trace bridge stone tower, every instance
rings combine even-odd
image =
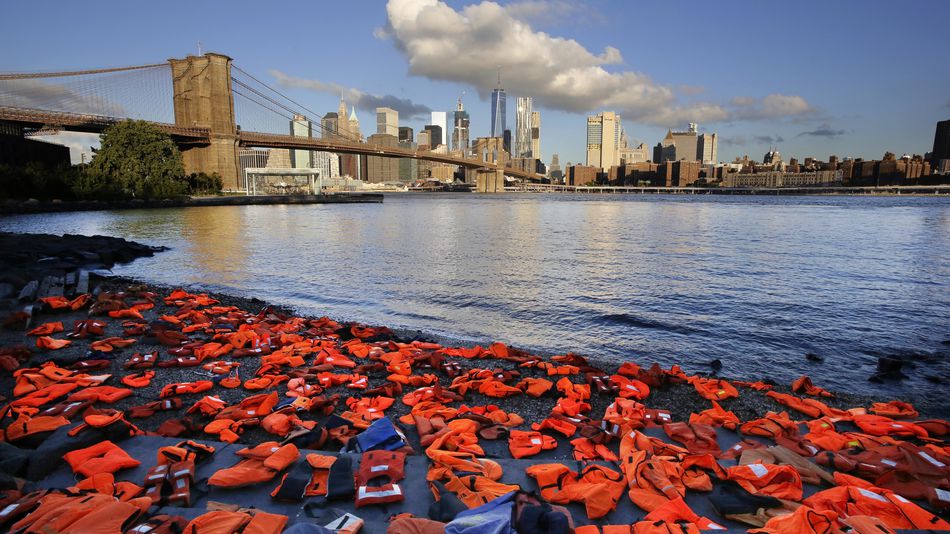
[[[231,84],[231,58],[222,54],[208,53],[201,56],[189,56],[183,59],[168,59],[172,69],[175,124],[184,127],[210,128],[210,145],[182,147],[183,162],[187,173],[204,172],[209,174],[216,172],[221,176],[225,190],[237,190],[244,187],[239,180],[238,153],[238,140]]]

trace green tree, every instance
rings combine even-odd
[[[148,122],[127,120],[113,125],[105,129],[101,137],[101,144],[84,176],[77,183],[77,195],[88,197],[112,197],[119,196],[142,198],[164,198],[184,194],[188,188],[180,151],[169,136]]]

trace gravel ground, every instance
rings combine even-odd
[[[670,410],[675,421],[688,420],[690,414],[709,408],[709,402],[698,395],[690,384],[676,384],[663,389],[654,389],[644,403],[648,407]],[[469,406],[494,404],[522,416],[526,421],[521,429],[528,429],[530,423],[543,420],[549,413],[557,394],[554,390],[539,399],[521,395],[505,399],[497,399],[470,392],[465,401]],[[155,368],[156,376],[148,387],[134,389],[133,395],[116,403],[113,407],[122,410],[156,400],[165,384],[210,379],[209,374],[198,368]],[[217,395],[229,404],[238,402],[250,393],[242,388],[230,389],[216,387],[209,392],[181,396],[184,408],[176,411],[158,412],[150,418],[132,420],[143,430],[155,431],[166,419],[184,417],[186,408],[205,395]],[[723,407],[734,412],[744,421],[764,416],[769,411],[781,411],[785,408],[766,397],[764,393],[740,387],[740,397],[722,402]],[[136,344],[115,352],[111,369],[96,372],[114,374],[107,384],[121,386],[120,377],[130,373],[121,364],[135,352],[147,353],[158,350],[161,359],[167,358],[166,347],[148,344],[148,338],[141,337]],[[150,290],[164,297],[175,288],[144,284],[139,281],[123,278],[94,278],[89,286],[101,291],[135,291]],[[87,354],[89,340],[79,340],[69,347],[55,351],[36,351],[30,365],[37,365],[46,358],[72,361],[83,359]],[[523,377],[543,377],[543,373],[535,369],[517,369],[513,363],[499,360],[466,360],[459,357],[458,362],[463,369],[488,367],[521,371]],[[890,400],[839,392],[834,399],[821,399],[832,407],[845,408],[870,405],[874,401]],[[213,294],[225,306],[235,306],[245,311],[256,312],[269,305],[261,300]],[[64,314],[43,313],[33,324],[61,320],[69,331],[74,320],[87,318],[86,311]],[[33,338],[25,338],[21,332],[0,331],[0,347],[33,342]],[[248,429],[241,436],[240,443],[253,444],[276,438],[260,429]],[[612,396],[594,394],[592,401],[592,417],[601,417]],[[395,333],[401,340],[419,339],[431,340],[452,346],[451,340],[434,338],[419,332],[401,331]],[[258,360],[252,357],[240,359],[242,380],[253,376],[259,366]],[[10,374],[0,372],[0,396],[12,397],[13,380]],[[901,399],[913,401],[923,417],[938,417],[925,399]],[[106,337],[115,336],[123,337],[120,319],[107,319]],[[143,313],[150,320],[177,308],[158,303],[154,309]],[[394,421],[410,409],[398,400],[386,413]],[[326,395],[338,393],[345,399],[349,395],[359,396],[359,392],[340,386],[326,391]],[[385,384],[386,372],[370,374],[370,388]],[[612,374],[616,367],[591,360],[591,364]],[[273,310],[294,316],[293,310],[282,306],[271,306]],[[443,386],[447,386],[451,381],[444,373],[436,372]],[[789,385],[778,385],[775,389],[780,392],[790,392]],[[727,376],[734,379],[753,380],[768,378]],[[211,419],[198,416],[194,419],[202,425]],[[196,333],[190,335],[197,340],[208,336]],[[584,376],[571,377],[574,382],[583,382]],[[282,384],[276,390],[282,395],[286,387]],[[212,437],[199,432],[194,438]],[[346,407],[341,403],[338,413]],[[646,366],[651,362],[636,362]]]

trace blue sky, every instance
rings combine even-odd
[[[796,1],[665,2],[533,0],[495,4],[469,1],[393,0],[350,2],[175,2],[10,2],[0,26],[3,43],[0,71],[50,71],[152,63],[197,52],[197,47],[230,55],[241,68],[282,89],[309,108],[322,113],[337,109],[336,86],[355,94],[403,99],[417,108],[451,111],[463,90],[474,137],[488,134],[490,114],[487,96],[501,64],[504,85],[509,88],[509,126],[513,131],[514,96],[534,96],[542,117],[542,150],[544,161],[559,152],[562,164],[584,158],[586,115],[608,109],[622,113],[628,137],[654,146],[669,127],[682,129],[689,120],[720,136],[720,161],[747,154],[757,159],[773,144],[786,156],[827,158],[830,154],[878,159],[884,152],[922,153],[931,149],[936,121],[950,118],[949,2],[941,0],[898,2],[867,1]],[[365,135],[376,125],[372,108],[358,110]],[[401,117],[401,123],[419,130],[428,121]]]

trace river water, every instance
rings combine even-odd
[[[689,371],[708,370],[707,362],[721,358],[726,376],[788,380],[808,372],[820,386],[885,394],[941,396],[950,377],[950,198],[877,197],[597,196],[390,194],[383,204],[213,207],[27,215],[0,218],[0,231],[103,234],[172,248],[167,252],[117,268],[114,272],[155,282],[250,296],[295,307],[303,313],[420,330],[470,342],[502,341],[546,353],[576,352],[613,361],[680,363]],[[869,384],[879,356],[901,356],[917,362],[905,381]],[[824,363],[810,363],[803,356],[810,352],[825,357]],[[943,378],[943,385],[925,379],[926,375]]]

